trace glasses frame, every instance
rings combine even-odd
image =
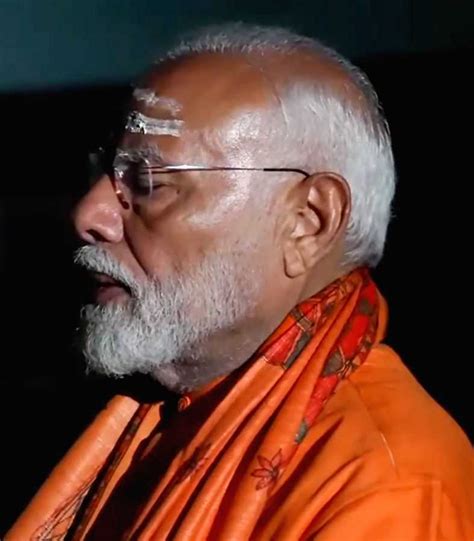
[[[163,174],[177,172],[188,172],[197,171],[208,172],[243,171],[268,172],[273,172],[294,173],[302,175],[306,179],[312,175],[304,170],[299,168],[285,167],[249,167],[227,166],[209,166],[193,164],[171,164],[169,165],[151,166],[146,169],[153,174]],[[120,170],[114,165],[112,159],[111,166],[104,168],[104,172],[109,178],[115,193],[121,205],[125,209],[129,209],[131,205],[120,186]],[[107,151],[103,148],[99,148],[97,152],[91,153],[94,155],[107,156]]]

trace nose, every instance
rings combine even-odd
[[[123,238],[124,231],[123,226],[123,208],[120,203],[108,177],[105,175],[98,180],[84,197],[79,202],[74,210],[72,218],[75,230],[79,238],[89,244],[95,244],[99,242],[116,243],[120,242]]]

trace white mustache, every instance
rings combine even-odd
[[[89,271],[108,275],[115,280],[122,283],[130,289],[132,293],[138,295],[141,288],[131,273],[113,256],[105,248],[94,246],[85,246],[78,249],[74,254],[74,263]]]

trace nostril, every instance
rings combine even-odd
[[[85,234],[88,238],[88,242],[95,244],[95,243],[100,242],[104,240],[103,236],[97,231],[93,229],[89,229],[89,230],[85,232]]]

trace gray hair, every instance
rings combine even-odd
[[[395,186],[395,171],[389,130],[374,89],[364,73],[335,51],[323,45],[318,41],[281,28],[256,26],[238,23],[207,27],[191,35],[168,52],[160,62],[202,53],[237,54],[263,57],[267,54],[277,54],[286,55],[301,51],[325,58],[343,70],[350,82],[363,98],[363,106],[338,94],[329,86],[308,77],[297,76],[277,88],[287,131],[283,137],[281,119],[278,126],[270,125],[268,131],[277,160],[286,160],[278,166],[305,168],[311,172],[324,171],[333,171],[343,176],[351,187],[352,201],[352,210],[346,235],[346,248],[344,264],[349,267],[365,264],[375,266],[382,256]],[[275,122],[276,114],[268,118],[270,123]]]

